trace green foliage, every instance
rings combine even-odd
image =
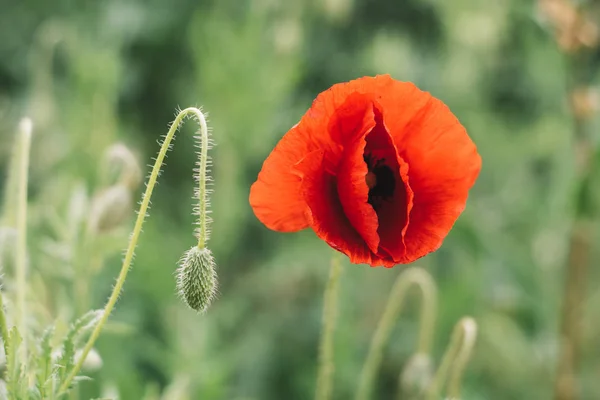
[[[45,398],[48,394],[53,392],[53,377],[55,373],[52,357],[52,349],[51,340],[55,331],[53,326],[46,329],[42,335],[39,346],[39,355],[37,361],[37,374],[36,378],[37,382],[37,390],[41,399]]]
[[[7,354],[6,361],[7,377],[6,381],[8,394],[13,398],[18,400],[26,398],[27,392],[27,385],[24,366],[19,359],[19,352],[23,339],[15,326],[10,331],[7,340]]]
[[[337,82],[382,72],[414,83],[446,102],[471,134],[483,158],[483,169],[466,209],[440,250],[417,263],[431,272],[439,288],[438,315],[430,359],[438,366],[457,319],[471,314],[478,323],[480,335],[462,385],[464,400],[551,399],[560,339],[559,322],[571,226],[576,208],[583,208],[593,244],[599,236],[597,171],[581,180],[577,171],[578,156],[565,86],[570,68],[534,1],[331,0],[312,2],[280,2],[264,0],[147,1],[128,0],[100,2],[3,2],[0,14],[0,185],[5,203],[0,226],[0,252],[7,323],[14,324],[14,181],[10,159],[15,128],[24,115],[34,120],[28,203],[27,294],[30,330],[19,332],[29,351],[26,364],[16,356],[17,331],[10,330],[7,389],[34,398],[55,395],[70,359],[59,362],[71,326],[89,310],[101,307],[110,293],[132,225],[135,201],[140,198],[139,178],[123,192],[120,172],[106,171],[107,155],[115,144],[125,145],[136,161],[139,175],[156,151],[156,143],[177,105],[200,104],[208,111],[214,132],[211,252],[219,262],[220,289],[209,311],[201,316],[184,308],[176,297],[176,260],[188,246],[194,217],[189,211],[194,184],[190,167],[195,159],[193,141],[183,133],[169,155],[123,296],[96,346],[106,368],[82,370],[94,380],[80,383],[70,396],[105,399],[306,399],[314,395],[322,301],[331,251],[310,232],[282,235],[268,231],[256,221],[248,205],[248,190],[266,156],[283,133],[297,122],[316,94]],[[374,331],[399,268],[387,270],[345,265],[340,287],[335,347],[334,400],[351,399]],[[412,358],[418,333],[416,299],[408,298],[406,313],[390,334],[371,398],[394,398],[398,389],[398,376]],[[600,346],[600,271],[591,267],[587,283],[583,349],[578,377],[582,398],[600,398],[598,353]],[[107,192],[118,194],[119,218],[97,225],[94,215]],[[591,88],[599,86],[598,53],[594,49],[583,75]],[[592,148],[599,128],[597,114],[588,121]],[[591,245],[590,266],[600,261],[600,250]],[[597,7],[597,1],[580,1],[581,5]],[[80,344],[68,350],[76,355]]]
[[[37,348],[24,364],[20,358],[23,351],[22,345],[24,340],[17,328],[13,327],[10,331],[7,343],[6,374],[6,388],[9,399],[20,400],[33,399],[50,400],[63,398],[66,393],[60,392],[59,388],[75,365],[76,351],[80,348],[82,340],[93,326],[97,323],[102,311],[91,311],[75,321],[71,326],[60,346],[56,348],[51,345],[55,330],[53,326],[46,329],[43,333]],[[90,378],[79,375],[73,380],[74,384]]]
[[[60,357],[57,361],[58,375],[58,385],[60,386],[66,379],[73,369],[75,362],[75,352],[80,344],[81,339],[85,334],[90,332],[93,327],[98,323],[102,314],[102,310],[88,312],[74,322],[71,326],[65,337],[62,347],[62,353]]]

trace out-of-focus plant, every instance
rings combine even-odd
[[[477,326],[473,318],[465,317],[457,323],[451,341],[438,369],[434,374],[434,365],[431,354],[431,346],[435,330],[437,304],[437,288],[430,274],[420,267],[411,267],[400,274],[397,279],[371,342],[368,354],[359,379],[356,394],[356,400],[366,400],[370,398],[374,383],[383,355],[383,350],[390,337],[394,322],[398,319],[408,293],[412,287],[418,288],[421,294],[420,323],[417,348],[413,356],[409,359],[399,377],[398,399],[438,399],[448,376],[450,376],[447,392],[447,399],[460,400],[460,388],[463,373],[475,342]]]
[[[200,149],[196,179],[199,185],[194,197],[199,201],[194,213],[198,216],[198,244],[187,252],[182,261],[177,282],[182,297],[189,306],[199,311],[206,310],[216,290],[215,262],[206,246],[209,231],[208,202],[208,129],[202,112],[195,108],[188,108],[179,113],[166,136],[149,178],[121,271],[109,300],[103,310],[88,311],[90,284],[101,267],[105,253],[100,251],[102,236],[121,226],[128,218],[132,205],[132,194],[140,183],[141,173],[134,155],[123,144],[117,144],[108,149],[102,166],[100,180],[106,187],[98,191],[89,205],[74,207],[79,211],[72,231],[66,228],[60,218],[52,219],[58,234],[66,232],[71,233],[57,240],[70,238],[71,260],[72,303],[75,309],[70,312],[77,318],[64,333],[64,322],[50,310],[45,310],[50,319],[58,319],[41,333],[38,327],[44,318],[31,318],[30,308],[36,310],[41,307],[34,305],[35,295],[28,296],[33,287],[28,279],[27,212],[27,190],[32,124],[29,119],[24,119],[19,127],[2,216],[2,233],[9,227],[16,231],[14,250],[10,255],[13,259],[13,278],[7,282],[9,290],[0,295],[0,328],[6,361],[3,380],[5,392],[3,396],[13,400],[30,399],[59,399],[67,395],[84,376],[79,375],[82,368],[95,369],[103,362],[93,347],[119,296],[132,261],[135,248],[149,207],[151,195],[167,152],[183,118],[193,115],[201,126],[198,138]],[[3,259],[8,248],[4,234],[0,243],[0,263]],[[4,298],[11,300],[5,311]],[[82,348],[82,342],[89,333],[89,338]]]
[[[559,341],[560,345],[554,391],[555,400],[572,400],[580,398],[581,389],[578,376],[581,361],[585,305],[588,299],[587,286],[591,254],[596,233],[592,222],[598,215],[598,208],[596,204],[600,198],[594,190],[594,182],[597,178],[598,142],[590,121],[598,109],[598,89],[591,86],[595,76],[597,51],[600,43],[600,27],[593,9],[593,2],[576,2],[572,0],[539,0],[539,8],[553,32],[558,47],[564,54],[567,64],[566,87],[573,128],[573,148],[575,164],[576,182],[574,187],[575,201],[570,230],[569,249],[566,268]]]
[[[9,177],[7,196],[3,205],[2,228],[11,227],[17,232],[13,252],[0,252],[0,262],[8,258],[13,262],[3,264],[12,266],[11,275],[5,274],[4,283],[6,288],[0,296],[0,330],[4,347],[5,363],[3,382],[3,396],[12,399],[58,399],[64,392],[59,388],[73,369],[78,357],[77,351],[83,338],[99,319],[102,311],[89,311],[74,321],[65,333],[57,332],[55,324],[39,332],[39,324],[45,324],[43,320],[32,320],[30,310],[35,310],[30,297],[31,289],[28,278],[29,250],[27,239],[27,228],[29,155],[32,135],[32,122],[28,119],[22,119],[16,139]],[[85,378],[75,373],[75,382]],[[4,242],[0,250],[6,250],[7,246]],[[5,300],[10,300],[5,306]]]

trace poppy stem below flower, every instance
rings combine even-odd
[[[470,317],[463,317],[455,326],[450,343],[443,357],[440,365],[426,394],[426,400],[435,400],[439,399],[439,394],[449,373],[450,376],[446,398],[450,400],[458,400],[460,397],[460,391],[462,376],[476,341],[477,333],[477,325],[474,319]]]
[[[203,140],[201,154],[205,160],[208,143],[208,132],[204,115],[198,108],[188,108],[179,112],[172,124],[162,144],[149,177],[142,199],[135,224],[133,229],[120,272],[109,299],[106,304],[101,317],[91,334],[77,362],[59,388],[59,393],[66,393],[73,380],[80,370],[86,358],[99,336],[118,299],[130,268],[134,253],[150,203],[150,199],[158,178],[164,160],[177,130],[184,119],[190,115],[196,118],[201,127],[201,134]],[[206,202],[204,198],[206,192],[200,189],[198,194],[200,203],[199,216],[206,218]],[[203,247],[207,234],[206,221],[200,221],[199,240],[198,247]],[[200,173],[205,173],[206,161],[200,160]],[[201,185],[206,183],[205,179],[200,181]]]
[[[319,364],[315,400],[327,400],[331,397],[332,389],[332,380],[334,369],[334,333],[337,316],[337,303],[339,282],[339,278],[341,271],[341,262],[339,254],[335,254],[332,259],[328,282],[325,290],[322,323],[322,329],[319,350]]]
[[[417,352],[421,354],[429,354],[433,336],[436,317],[437,289],[431,275],[421,267],[410,267],[399,275],[390,295],[384,312],[379,322],[375,333],[372,339],[368,355],[360,376],[359,385],[356,396],[356,400],[367,400],[371,394],[374,378],[378,371],[383,355],[383,350],[389,339],[393,326],[403,306],[407,293],[412,286],[417,286],[420,290],[422,297],[422,303],[420,311],[420,327],[418,347]]]

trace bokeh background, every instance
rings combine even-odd
[[[249,188],[274,144],[302,115],[317,94],[337,82],[382,72],[414,83],[446,102],[468,130],[483,158],[483,169],[465,210],[440,250],[414,263],[430,270],[440,290],[433,357],[438,363],[456,322],[464,315],[474,316],[479,325],[479,339],[464,378],[463,399],[551,399],[559,350],[560,316],[573,223],[585,223],[588,242],[579,250],[590,265],[580,292],[585,294],[582,355],[577,377],[582,399],[600,399],[600,298],[595,204],[594,167],[585,168],[585,197],[581,190],[580,152],[595,155],[598,98],[591,92],[598,83],[599,52],[589,45],[579,52],[560,42],[551,16],[535,1],[346,0],[278,1],[274,0],[72,1],[0,0],[0,182],[4,182],[13,140],[20,118],[28,115],[34,123],[30,186],[30,278],[47,283],[43,306],[49,319],[74,316],[79,305],[100,308],[111,290],[134,218],[134,203],[121,226],[102,240],[102,262],[82,300],[71,286],[73,263],[95,259],[88,249],[73,256],[73,245],[48,227],[71,223],[102,189],[101,169],[106,150],[117,141],[132,149],[145,175],[177,107],[200,106],[208,112],[214,140],[211,248],[218,262],[219,296],[205,316],[190,311],[176,298],[174,273],[180,255],[194,243],[192,207],[194,150],[192,121],[181,130],[166,163],[123,295],[97,347],[104,367],[87,373],[95,380],[82,383],[81,398],[159,399],[163,398],[262,400],[311,398],[314,394],[322,302],[332,251],[309,231],[291,234],[272,233],[256,220],[248,203]],[[369,343],[394,280],[404,267],[374,269],[345,262],[340,284],[339,317],[335,340],[335,400],[352,398]],[[395,399],[400,372],[414,350],[418,326],[418,298],[412,295],[386,349],[373,398]],[[574,85],[584,89],[579,108],[569,106]],[[593,10],[597,0],[583,4]]]

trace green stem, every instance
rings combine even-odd
[[[187,108],[178,113],[169,130],[160,149],[149,178],[142,200],[122,266],[115,285],[103,312],[102,316],[92,332],[77,362],[59,389],[59,394],[67,391],[73,379],[79,372],[86,358],[99,336],[118,299],[130,268],[134,253],[150,203],[150,199],[158,178],[160,170],[167,152],[177,130],[184,118],[190,115],[195,116],[201,127],[203,158],[205,158],[207,151],[208,132],[205,117],[198,108]],[[206,228],[201,225],[199,233],[199,247],[206,239]],[[199,214],[204,217],[206,210],[201,197]],[[204,189],[198,189],[201,195],[206,193]],[[205,180],[199,179],[200,185],[205,184]],[[201,169],[200,173],[204,172],[201,163]],[[203,167],[206,168],[206,162]]]
[[[372,339],[368,355],[362,370],[355,400],[367,400],[370,395],[375,377],[378,371],[383,355],[383,350],[389,339],[394,323],[398,317],[409,289],[414,285],[420,289],[422,296],[422,303],[420,313],[420,327],[418,347],[418,352],[427,355],[430,351],[435,324],[437,293],[436,287],[429,273],[420,267],[410,267],[399,275],[393,288],[383,314],[379,322],[375,333]]]
[[[449,373],[451,374],[449,382],[447,399],[452,400],[459,400],[461,381],[463,373],[475,343],[477,334],[477,325],[474,319],[470,317],[463,317],[455,326],[451,340],[443,357],[440,365],[426,394],[426,399],[431,400],[437,400]],[[454,363],[454,369],[450,370]]]
[[[31,139],[32,123],[30,119],[23,119],[20,124],[19,129],[19,150],[20,154],[18,160],[17,214],[16,219],[17,236],[15,262],[17,308],[16,319],[16,325],[23,336],[26,337],[26,298],[27,286],[26,282],[27,264],[27,207],[28,185],[29,156],[31,144]],[[27,358],[27,340],[23,340],[21,351],[22,362],[26,362]]]
[[[327,400],[331,397],[332,389],[332,378],[334,370],[334,350],[333,346],[334,340],[334,333],[337,315],[337,304],[339,281],[339,277],[341,272],[340,257],[334,254],[331,264],[330,273],[324,296],[324,302],[321,338],[319,350],[319,366],[316,391],[315,400]]]

